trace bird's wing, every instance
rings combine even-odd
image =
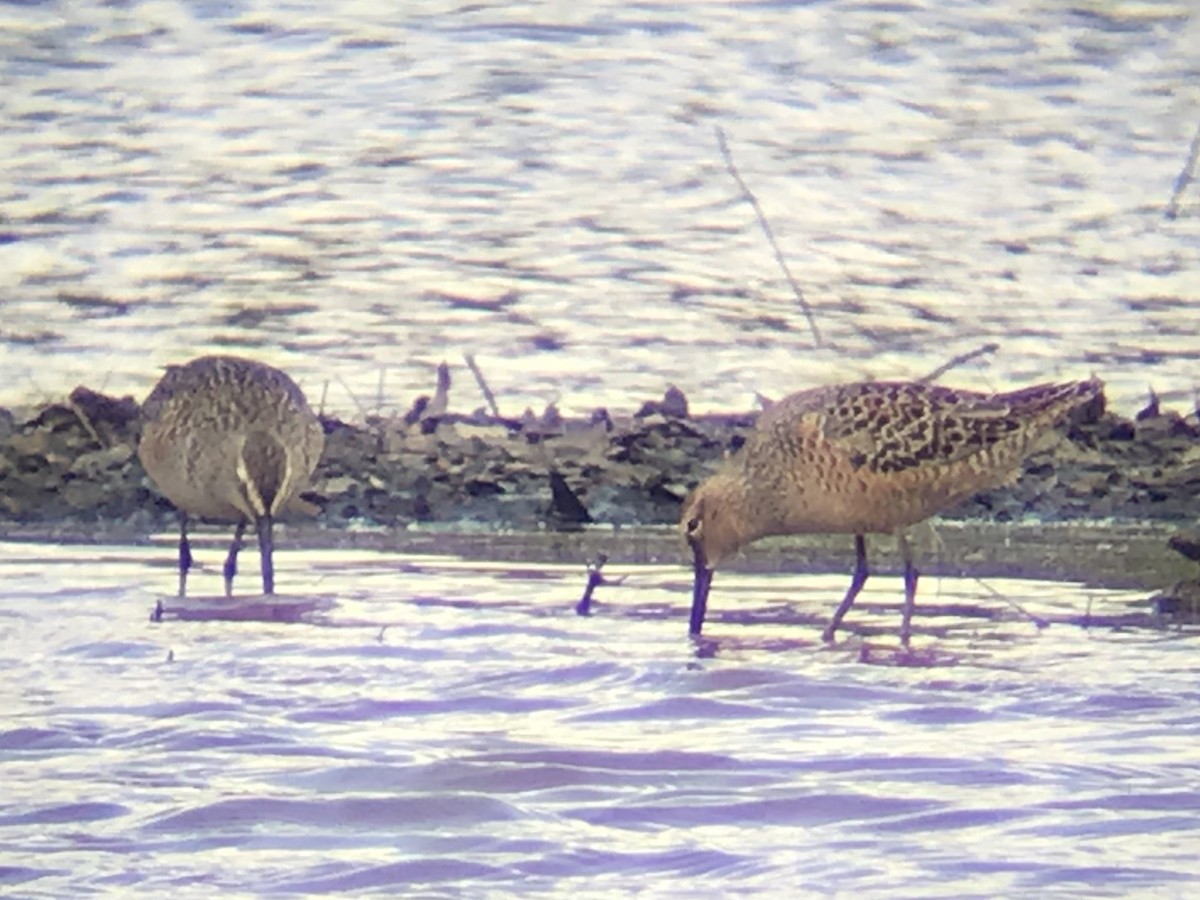
[[[832,453],[843,455],[855,468],[864,467],[881,474],[954,463],[1015,439],[1026,424],[1002,395],[985,395],[920,384],[868,383],[849,386],[832,394],[830,400],[803,417],[809,429],[815,428]]]

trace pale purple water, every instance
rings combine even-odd
[[[556,399],[565,410],[631,409],[673,380],[701,407],[750,408],[753,396],[854,377],[913,377],[989,340],[1003,353],[947,380],[983,388],[1096,372],[1127,413],[1151,384],[1181,406],[1196,390],[1196,186],[1170,224],[1161,213],[1196,126],[1200,18],[1183,3],[467,4],[3,4],[0,15],[0,404],[55,398],[80,383],[143,396],[164,364],[220,347],[286,366],[330,411],[406,408],[444,358],[455,364],[455,408],[482,404],[459,360],[474,352],[509,414]],[[849,894],[867,896],[1186,895],[1200,876],[1200,695],[1195,638],[953,618],[929,668],[860,665],[856,649],[821,650],[815,625],[772,622],[793,604],[827,615],[846,579],[721,576],[714,594],[710,657],[686,639],[687,572],[679,567],[631,569],[590,620],[571,615],[582,572],[351,554],[280,554],[280,585],[304,622],[146,621],[151,606],[174,585],[169,549],[0,546],[0,886],[19,896],[276,896],[344,892],[398,896]],[[814,350],[806,322],[715,147],[719,124],[774,227],[828,341]],[[1128,599],[1060,584],[992,583],[1034,609],[1082,610]],[[983,588],[950,579],[922,585],[922,598],[998,606]],[[895,603],[896,584],[879,578],[862,600]]]
[[[855,641],[822,650],[817,626],[777,622],[781,609],[828,614],[845,586],[841,576],[721,576],[707,630],[717,653],[699,656],[685,635],[689,573],[677,566],[615,568],[625,584],[600,589],[597,615],[581,619],[570,611],[583,586],[582,570],[343,552],[279,552],[280,610],[307,608],[305,622],[147,620],[155,599],[172,590],[171,550],[0,545],[0,786],[0,882],[19,896],[280,896],[351,892],[396,896],[729,896],[733,894],[967,896],[1183,896],[1200,880],[1200,668],[1195,637],[1053,626],[1041,632],[1015,615],[986,619],[920,616],[918,642],[932,666],[861,665]],[[1119,610],[1131,596],[1035,582],[995,581],[991,587],[1041,613]],[[898,585],[883,577],[869,584],[851,617],[895,626]],[[928,579],[921,589],[927,604],[1005,605],[968,581]],[[219,587],[219,548],[198,552],[208,568],[192,577],[197,592]],[[187,606],[196,615],[222,608],[213,598]],[[895,633],[871,641],[886,652]]]
[[[751,408],[754,398],[855,377],[920,377],[953,355],[996,341],[1002,352],[946,379],[966,387],[999,388],[1053,378],[1103,376],[1117,407],[1132,413],[1151,385],[1177,406],[1194,401],[1200,345],[1195,331],[1200,186],[1184,194],[1176,221],[1162,215],[1200,119],[1200,17],[1189,2],[787,2],[668,4],[600,0],[586,4],[297,2],[2,4],[0,9],[0,405],[56,398],[80,383],[144,397],[164,365],[219,348],[251,354],[291,370],[316,401],[343,415],[408,408],[444,359],[456,367],[452,403],[465,412],[484,404],[461,358],[474,352],[507,414],[556,400],[565,411],[631,410],[675,381],[699,408]],[[827,340],[816,349],[804,316],[716,147],[719,125],[770,220]]]

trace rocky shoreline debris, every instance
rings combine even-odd
[[[319,508],[318,520],[329,528],[357,523],[391,529],[423,522],[524,529],[574,529],[591,522],[626,526],[674,524],[686,494],[744,440],[757,412],[691,415],[684,393],[673,387],[627,416],[596,410],[590,417],[564,418],[554,406],[513,419],[480,409],[465,415],[449,411],[449,376],[443,369],[434,401],[421,397],[404,416],[369,416],[360,424],[322,415],[327,446],[305,498]],[[1200,505],[1200,416],[1161,409],[1155,398],[1131,419],[1103,409],[1102,403],[1079,409],[1060,429],[1061,439],[1027,459],[1021,478],[1010,487],[981,494],[945,514],[944,518],[1013,521],[1029,516],[1043,522],[1110,518],[1194,524]],[[150,530],[171,524],[174,511],[150,483],[135,454],[141,411],[132,397],[112,397],[80,386],[63,402],[48,404],[24,419],[0,407],[0,533],[16,525],[120,521]]]

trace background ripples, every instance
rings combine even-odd
[[[508,415],[555,400],[564,411],[629,410],[676,382],[700,409],[749,409],[755,396],[856,377],[920,377],[953,355],[996,341],[1000,355],[949,380],[992,389],[1052,377],[1102,375],[1118,408],[1131,412],[1151,383],[1170,402],[1192,402],[1195,388],[1194,262],[1200,227],[1194,187],[1173,221],[1162,214],[1200,116],[1200,19],[1185,2],[885,4],[862,2],[703,4],[352,4],[155,2],[4,5],[0,33],[0,199],[0,404],[26,403],[63,394],[79,383],[144,397],[164,364],[217,348],[252,354],[289,369],[327,410],[349,415],[408,408],[444,358],[456,367],[455,408],[484,405],[460,359],[474,352]],[[826,343],[816,349],[804,315],[717,150],[715,127],[721,126],[815,312]]]

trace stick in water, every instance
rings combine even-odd
[[[593,562],[587,566],[587,581],[583,595],[576,605],[575,610],[579,616],[589,616],[591,612],[592,597],[596,588],[601,585],[616,585],[625,581],[626,575],[615,579],[608,579],[601,572],[608,559],[607,553],[598,553]]]
[[[1200,125],[1191,142],[1188,156],[1184,166],[1176,180],[1170,199],[1165,212],[1165,217],[1169,219],[1176,219],[1178,211],[1178,202],[1183,192],[1194,177],[1197,161],[1200,156]]]
[[[475,360],[473,354],[464,354],[464,358],[475,378],[494,417],[500,418],[500,414],[494,394],[486,382],[482,373]]]
[[[738,185],[746,199],[754,210],[760,225],[772,248],[777,262],[791,287],[808,321],[816,347],[822,347],[822,339],[812,311],[788,266],[767,219],[757,199],[740,175],[730,152],[724,131],[721,127],[717,126],[716,133],[719,146],[727,169]]]
[[[954,357],[925,376],[917,380],[921,383],[931,383],[935,381],[948,371],[980,356],[996,353],[999,349],[999,344],[989,343],[963,354]]]

